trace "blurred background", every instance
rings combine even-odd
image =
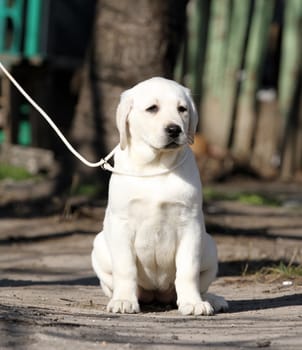
[[[97,161],[111,151],[119,141],[115,121],[115,111],[122,91],[147,78],[161,76],[174,79],[191,89],[200,117],[198,129],[193,146],[204,186],[203,195],[206,226],[217,242],[220,263],[218,276],[238,278],[238,289],[231,279],[230,286],[242,297],[242,278],[249,282],[245,286],[253,296],[252,309],[263,304],[261,299],[255,305],[254,281],[268,283],[264,293],[277,291],[296,294],[296,299],[267,299],[270,308],[273,300],[280,306],[301,304],[302,268],[302,101],[301,94],[302,0],[47,0],[0,0],[0,60],[19,82],[52,118],[78,151],[90,161]],[[87,304],[87,288],[98,283],[92,271],[89,255],[95,234],[100,229],[106,205],[109,173],[99,169],[87,168],[72,156],[45,121],[0,72],[0,301],[4,306],[11,294],[12,303],[40,303],[43,294],[47,303],[57,306],[54,284],[64,300],[74,286],[81,286],[83,305]]]
[[[302,111],[301,92],[302,0],[138,0],[0,0],[0,60],[30,94],[47,112],[80,153],[92,161],[96,161],[109,152],[119,141],[115,123],[115,111],[121,92],[138,82],[153,76],[162,76],[174,79],[190,88],[200,115],[199,128],[193,148],[197,158],[203,181],[220,181],[239,173],[264,180],[300,181],[302,172]],[[99,183],[105,191],[108,177],[103,171],[84,167],[70,155],[53,131],[4,76],[0,74],[0,177],[45,176],[52,179],[52,190],[58,192],[75,188],[80,184]]]

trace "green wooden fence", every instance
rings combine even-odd
[[[0,0],[0,55],[5,56],[11,59],[15,58],[19,59],[22,56],[29,58],[34,58],[42,55],[40,45],[41,37],[40,25],[42,13],[42,0],[29,0],[31,1],[17,0],[12,1],[6,0]]]
[[[302,0],[191,0],[188,9],[188,35],[184,55],[188,55],[185,62],[177,72],[177,78],[191,87],[200,111],[200,131],[210,143],[230,151],[236,162],[252,167],[261,175],[290,177],[302,169],[302,117],[301,92]],[[263,85],[263,79],[273,67],[277,67],[276,73],[271,74],[277,83],[270,87]]]

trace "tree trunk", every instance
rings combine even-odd
[[[145,79],[155,76],[172,77],[173,70],[184,31],[186,15],[185,11],[187,0],[168,1],[156,0],[99,0],[97,4],[93,36],[91,45],[83,71],[82,85],[72,130],[72,139],[79,152],[92,161],[96,161],[109,152],[119,141],[115,121],[115,111],[122,91]],[[83,176],[93,174],[93,170],[80,166],[77,161],[77,170]],[[100,170],[95,170],[100,174]]]

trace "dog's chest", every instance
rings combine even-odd
[[[163,177],[138,179],[113,177],[111,181],[110,200],[110,209],[112,214],[121,217],[126,225],[125,231],[128,236],[130,246],[136,258],[139,285],[147,289],[158,289],[165,290],[169,289],[175,280],[176,266],[175,262],[176,252],[183,235],[188,233],[188,228],[192,222],[198,221],[201,207],[201,197],[199,177],[195,173],[191,174],[189,166],[178,174],[172,173]]]
[[[144,281],[144,284],[151,283],[155,289],[157,285],[162,287],[164,285],[167,289],[173,281],[175,274],[175,256],[178,238],[184,225],[184,220],[186,208],[181,203],[165,201],[157,202],[147,201],[143,199],[132,200],[129,206],[129,223],[133,232],[134,248],[137,259],[139,278]]]

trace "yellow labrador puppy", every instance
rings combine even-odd
[[[108,205],[106,212],[102,231],[96,236],[92,253],[92,264],[104,292],[110,299],[107,310],[116,313],[136,313],[140,311],[139,301],[148,302],[155,300],[168,303],[177,302],[180,313],[184,315],[211,315],[215,312],[226,310],[228,306],[225,300],[221,297],[206,293],[217,272],[217,256],[215,242],[206,232],[203,218],[201,184],[198,170],[191,150],[188,144],[192,143],[197,123],[197,114],[188,89],[171,80],[157,77],[140,83],[123,93],[117,111],[117,124],[120,135],[120,147],[115,156],[115,167],[123,174],[113,174],[110,181]]]

